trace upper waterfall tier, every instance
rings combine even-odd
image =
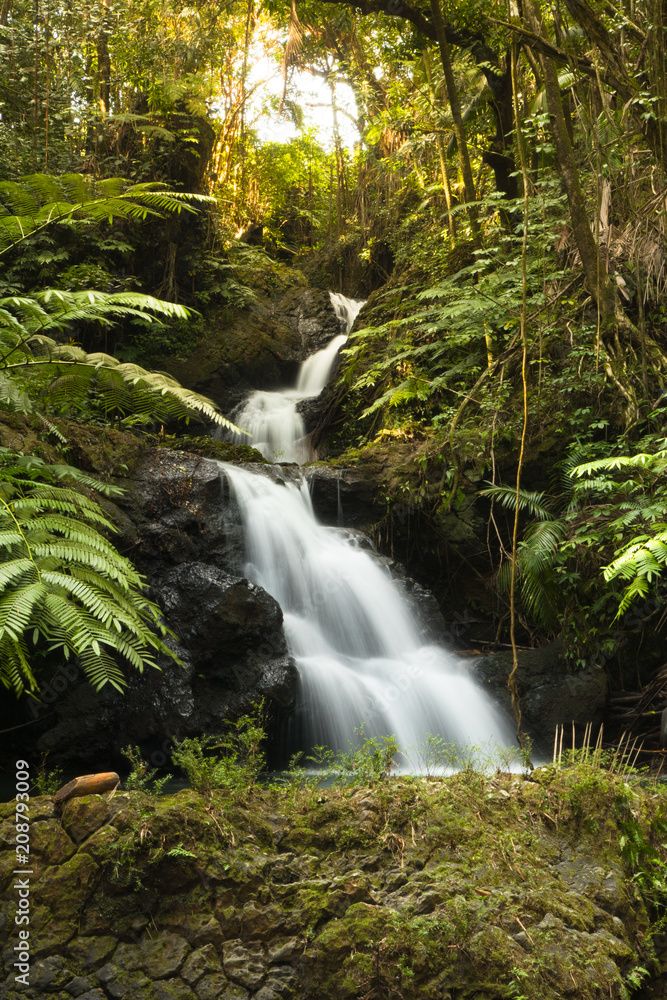
[[[252,393],[240,411],[234,417],[234,422],[251,436],[235,435],[234,440],[238,443],[252,444],[268,461],[304,463],[312,457],[303,420],[297,408],[298,402],[305,399],[317,397],[331,378],[338,352],[347,339],[363,301],[349,299],[339,293],[330,292],[331,302],[337,316],[345,326],[345,332],[335,337],[322,349],[313,354],[302,363],[298,377],[296,387],[277,392],[257,391]]]

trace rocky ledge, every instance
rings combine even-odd
[[[472,1000],[526,997],[548,1000],[628,997],[644,979],[653,978],[638,996],[662,997],[660,950],[666,943],[652,923],[664,902],[665,795],[656,787],[642,788],[588,764],[560,770],[541,768],[529,778],[500,773],[488,778],[469,770],[449,778],[392,778],[369,788],[250,787],[241,794],[217,792],[208,801],[190,789],[162,799],[135,792],[67,801],[60,817],[49,798],[34,799],[31,806],[30,983],[17,985],[13,963],[17,939],[13,802],[0,806],[0,882],[3,892],[5,982],[0,987],[1,1000],[71,1000],[273,1000],[299,998],[306,1000]]]

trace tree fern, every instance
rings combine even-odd
[[[67,468],[70,476],[87,485],[94,481],[70,468],[41,466],[41,481],[23,476],[20,462],[0,470],[0,681],[19,695],[25,690],[37,691],[38,682],[32,662],[36,651],[77,658],[96,690],[108,683],[121,691],[125,684],[122,663],[141,671],[148,666],[157,667],[156,652],[176,658],[161,637],[171,634],[161,621],[159,608],[144,596],[145,581],[129,561],[119,554],[103,533],[116,530],[95,501],[70,487],[53,485],[52,479],[63,478]],[[14,457],[5,452],[4,459]]]

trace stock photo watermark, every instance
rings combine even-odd
[[[13,888],[15,893],[16,907],[14,922],[18,929],[18,942],[13,946],[14,958],[13,967],[16,971],[14,977],[16,982],[25,986],[29,986],[30,962],[30,883],[33,871],[30,865],[30,784],[29,763],[19,759],[16,763],[15,805],[15,855],[16,867],[13,872],[14,876]]]

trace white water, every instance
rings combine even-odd
[[[456,744],[515,744],[512,729],[468,671],[466,664],[436,645],[424,645],[413,615],[386,571],[343,530],[324,527],[316,521],[305,481],[283,485],[264,476],[229,465],[222,465],[236,499],[246,532],[247,576],[274,596],[283,609],[288,645],[299,669],[301,689],[300,722],[305,746],[323,745],[344,750],[363,724],[365,737],[394,734],[404,748],[419,746],[430,732]]]
[[[256,391],[251,394],[243,408],[234,418],[234,422],[251,436],[235,435],[234,440],[238,443],[252,444],[267,460],[286,463],[295,462],[302,464],[312,457],[302,417],[297,410],[297,402],[318,396],[330,379],[338,352],[347,339],[363,301],[350,300],[339,294],[331,292],[330,297],[337,316],[346,325],[346,332],[334,337],[326,347],[309,357],[301,366],[296,387],[276,392]]]

